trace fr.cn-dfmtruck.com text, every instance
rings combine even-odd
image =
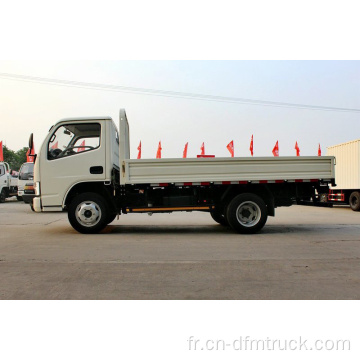
[[[189,351],[224,351],[228,350],[235,351],[314,351],[350,351],[351,345],[350,340],[338,339],[306,339],[301,337],[290,339],[258,338],[253,338],[249,336],[241,336],[232,340],[216,339],[203,339],[190,336],[187,340],[187,346]]]

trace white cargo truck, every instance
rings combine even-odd
[[[63,119],[51,128],[36,157],[34,172],[35,197],[32,202],[35,212],[67,211],[69,220],[74,229],[82,233],[95,233],[101,231],[119,215],[134,213],[168,213],[178,211],[198,211],[209,212],[215,221],[223,225],[229,225],[238,233],[255,233],[265,225],[268,216],[275,216],[275,208],[282,206],[290,206],[298,200],[314,197],[316,190],[334,183],[334,157],[277,157],[241,158],[130,159],[129,128],[125,110],[120,110],[120,134],[112,119],[108,117]]]
[[[9,164],[5,162],[0,162],[0,203],[1,203],[5,202],[6,198],[8,198],[13,196],[17,196],[17,192],[18,178],[12,176],[11,177]]]
[[[332,204],[349,204],[352,210],[356,211],[360,211],[360,139],[332,146],[327,148],[327,155],[335,157],[336,186],[331,186],[329,192],[320,194],[320,201],[325,203],[326,202]]]

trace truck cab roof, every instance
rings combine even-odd
[[[95,117],[75,117],[65,118],[58,121],[55,125],[57,125],[64,122],[69,122],[69,121],[73,122],[76,121],[83,122],[87,120],[89,121],[104,120],[109,120],[113,121],[113,119],[111,117],[107,116],[99,116]]]

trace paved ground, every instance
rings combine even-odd
[[[268,223],[261,233],[256,235],[238,235],[214,222],[207,213],[184,213],[155,215],[133,214],[122,216],[98,235],[81,235],[74,231],[68,223],[66,213],[35,214],[23,203],[8,201],[0,206],[0,299],[360,299],[360,212],[355,213],[348,208],[319,208],[296,206],[278,209],[276,218],[269,218]]]

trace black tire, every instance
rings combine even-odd
[[[18,202],[19,201],[23,201],[23,198],[20,196],[16,196]]]
[[[352,192],[349,198],[349,202],[350,206],[353,211],[360,211],[360,192],[356,191],[354,192]]]
[[[252,234],[257,232],[261,230],[265,224],[267,220],[267,208],[265,203],[262,198],[257,195],[250,193],[245,193],[236,196],[230,203],[227,208],[226,215],[229,224],[233,229],[239,233],[246,234]]]
[[[115,219],[117,215],[116,213],[112,213],[110,212],[108,216],[107,223],[108,224],[112,223]]]
[[[6,193],[4,189],[3,189],[0,194],[0,203],[4,203],[6,199]]]
[[[78,194],[71,202],[68,211],[68,218],[70,223],[74,229],[81,233],[86,234],[90,234],[97,233],[104,229],[107,226],[109,217],[109,211],[105,201],[103,197],[95,193],[87,192],[89,193]]]
[[[328,194],[326,193],[322,193],[319,195],[319,199],[320,203],[327,203],[328,201]]]
[[[210,214],[214,221],[223,226],[229,226],[229,225],[224,213],[220,211],[216,210],[215,210],[210,213]]]

